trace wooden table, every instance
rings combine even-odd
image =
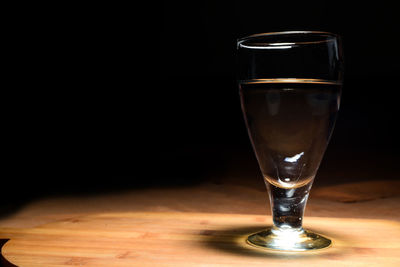
[[[261,229],[270,222],[271,217],[256,215],[160,212],[122,213],[95,214],[70,218],[33,228],[20,229],[10,228],[0,229],[0,234],[11,239],[2,247],[2,253],[6,260],[18,266],[164,266],[291,266],[295,265],[320,266],[347,266],[350,262],[352,266],[400,266],[400,222],[383,220],[340,218],[323,218],[309,217],[304,219],[306,227],[331,238],[334,242],[331,247],[318,252],[282,253],[269,251],[252,247],[245,242],[247,235]]]
[[[278,253],[252,248],[245,243],[246,236],[263,228],[271,223],[265,188],[238,183],[214,184],[209,183],[190,187],[137,190],[88,196],[63,196],[39,199],[26,204],[18,210],[0,219],[0,239],[11,239],[2,247],[2,255],[9,262],[18,266],[231,266],[286,266],[296,264],[312,266],[400,266],[400,204],[399,181],[372,181],[368,182],[318,187],[313,188],[304,219],[304,226],[329,237],[333,240],[333,246],[320,252],[306,253]]]

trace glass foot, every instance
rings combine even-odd
[[[265,248],[270,249],[282,251],[310,251],[329,247],[331,244],[331,240],[318,234],[302,229],[280,229],[273,226],[263,231],[250,235],[247,240],[248,243],[257,247]]]

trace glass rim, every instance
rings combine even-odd
[[[256,41],[266,37],[266,38],[271,37],[271,40],[265,41],[261,41],[261,45],[275,45],[279,46],[286,45],[293,45],[314,44],[321,43],[340,39],[340,35],[331,32],[323,31],[280,31],[276,32],[270,32],[253,34],[237,39],[237,47],[239,48],[241,44],[250,41]],[[300,35],[304,40],[297,41],[295,40],[290,40],[290,42],[284,42],[272,39],[275,37],[287,37],[296,36]],[[320,37],[323,39],[311,40],[306,39],[307,36]],[[259,41],[256,45],[260,45]],[[324,39],[323,37],[328,37]],[[249,46],[245,48],[250,48]]]

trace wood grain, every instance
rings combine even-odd
[[[305,217],[304,222],[305,227],[330,237],[333,241],[332,247],[318,252],[282,253],[268,251],[251,247],[245,243],[246,236],[261,229],[266,225],[270,224],[271,218],[266,216],[252,215],[204,213],[154,212],[131,212],[129,213],[117,213],[95,214],[65,219],[38,227],[28,229],[0,228],[0,238],[11,238],[2,248],[2,255],[10,262],[18,266],[180,266],[294,266],[306,264],[312,266],[400,266],[400,223],[394,221],[365,219]]]

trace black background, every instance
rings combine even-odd
[[[347,1],[187,1],[183,2],[170,1],[166,2],[151,2],[147,7],[92,4],[85,6],[43,6],[30,13],[30,7],[25,7],[23,13],[9,20],[11,49],[6,52],[11,59],[8,68],[11,79],[3,88],[12,95],[3,99],[5,105],[4,120],[4,173],[1,186],[2,206],[31,198],[55,194],[85,194],[112,190],[158,186],[190,185],[211,179],[227,169],[241,166],[230,166],[231,158],[246,158],[255,163],[242,117],[235,78],[235,39],[254,33],[293,30],[317,30],[335,32],[343,37],[345,60],[345,80],[340,114],[321,171],[328,162],[336,168],[348,167],[374,173],[366,177],[378,179],[398,179],[384,174],[395,172],[397,163],[399,108],[397,78],[399,61],[397,8],[389,1],[354,3]]]

